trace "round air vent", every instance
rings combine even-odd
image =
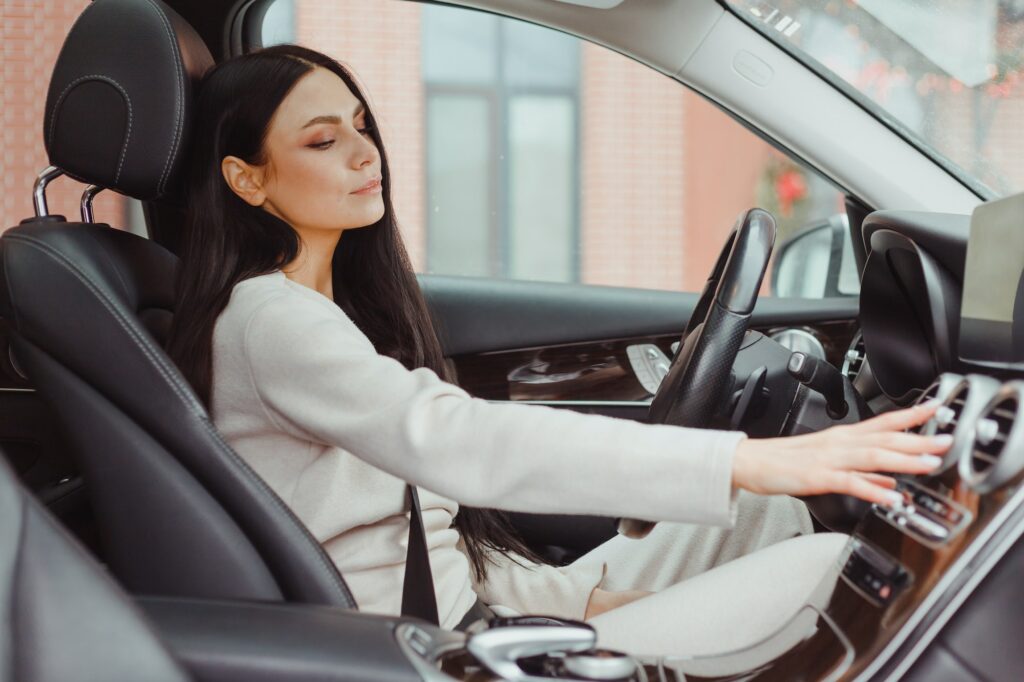
[[[960,375],[951,373],[942,373],[917,399],[914,404],[921,404],[936,400],[945,403],[965,378]],[[941,413],[940,409],[933,418],[915,429],[917,433],[924,435],[935,435],[939,427],[938,418]]]
[[[959,474],[977,492],[987,493],[999,488],[1018,476],[1024,468],[1024,420],[1020,419],[1021,409],[1024,404],[1024,381],[1013,381],[1006,384],[992,397],[972,424],[970,444],[961,454],[959,461]]]
[[[846,354],[840,371],[853,383],[862,369],[866,360],[866,348],[861,331],[858,331],[855,335]]]
[[[949,392],[936,412],[935,417],[923,427],[933,426],[932,434],[937,435],[947,434],[954,437],[953,443],[943,458],[943,463],[936,474],[947,470],[959,461],[963,451],[970,449],[973,437],[971,426],[992,397],[1000,389],[1000,382],[990,377],[972,374],[960,380]]]

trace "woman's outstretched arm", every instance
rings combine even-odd
[[[853,472],[882,471],[925,472],[935,465],[920,454],[940,452],[949,446],[938,440],[894,432],[927,417],[925,408],[798,438],[746,441],[741,433],[647,424],[538,406],[489,403],[439,379],[430,369],[407,370],[397,360],[377,354],[369,340],[333,304],[285,289],[270,293],[241,318],[227,323],[243,326],[241,341],[254,389],[267,415],[278,427],[301,438],[341,448],[398,477],[466,504],[535,512],[597,514],[723,525],[730,524],[735,485],[758,492],[798,494],[834,491],[877,497],[878,486],[852,485]]]
[[[873,502],[888,504],[898,501],[903,497],[893,491],[895,479],[872,473],[879,471],[914,473],[928,473],[942,462],[936,455],[946,450],[954,440],[950,434],[928,438],[903,431],[924,423],[935,413],[937,405],[927,404],[880,415],[857,424],[833,427],[819,432],[794,437],[747,440],[739,444],[734,460],[733,479],[737,486],[759,494],[811,495],[836,492],[851,495]]]

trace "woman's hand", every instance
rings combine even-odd
[[[902,431],[925,423],[934,413],[938,405],[927,404],[880,415],[857,424],[838,426],[807,435],[768,439],[747,439],[738,444],[733,463],[733,484],[754,493],[765,494],[811,495],[827,493],[847,494],[872,502],[890,506],[903,498],[892,490],[896,484],[894,478],[870,472],[887,472],[927,474],[941,464],[940,455],[952,444],[952,435],[928,437]]]

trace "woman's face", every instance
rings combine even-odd
[[[305,237],[314,237],[313,231],[340,231],[374,224],[384,215],[384,206],[381,185],[381,162],[380,155],[366,127],[366,114],[362,104],[339,76],[319,66],[301,78],[282,102],[270,123],[264,149],[267,162],[262,166],[250,168],[254,176],[255,195],[244,198],[283,219]],[[231,172],[225,164],[225,175],[232,186]]]

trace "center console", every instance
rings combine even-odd
[[[987,376],[943,374],[918,400],[941,400],[936,416],[918,430],[926,434],[949,433],[955,438],[940,467],[932,476],[902,477],[897,482],[904,501],[890,508],[872,507],[853,532],[842,557],[831,592],[821,606],[808,605],[772,637],[742,650],[713,657],[638,657],[600,649],[596,634],[586,624],[541,618],[501,619],[467,634],[441,632],[406,622],[394,631],[400,646],[425,680],[433,682],[456,680],[616,680],[622,682],[718,680],[829,680],[897,678],[904,674],[988,569],[1020,534],[1024,513],[1024,381],[1002,383]]]

